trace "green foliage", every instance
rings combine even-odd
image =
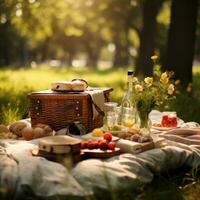
[[[71,0],[61,0],[57,1],[53,0],[15,0],[11,1],[7,0],[2,0],[0,7],[0,36],[5,43],[0,44],[0,65],[5,64],[29,62],[33,61],[40,62],[55,58],[70,62],[67,64],[71,65],[71,59],[78,54],[83,52],[87,54],[87,59],[90,66],[95,66],[100,55],[101,49],[107,47],[108,44],[113,43],[116,45],[116,51],[120,53],[114,59],[124,59],[122,63],[115,62],[116,65],[127,63],[132,56],[129,53],[129,48],[134,47],[138,48],[139,40],[139,32],[142,26],[141,21],[141,8],[142,2],[135,0],[104,0],[100,1],[96,0],[78,0],[75,2]],[[11,41],[15,40],[15,46]],[[4,54],[2,51],[7,48]],[[15,56],[11,55],[12,50]]]

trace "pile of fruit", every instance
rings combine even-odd
[[[98,149],[105,151],[106,150],[110,150],[114,151],[115,149],[115,142],[112,142],[112,134],[107,132],[103,134],[103,139],[101,139],[97,141],[87,140],[89,141],[83,141],[81,144],[81,148],[84,149],[91,149],[89,150]]]
[[[25,121],[18,121],[11,124],[11,125],[7,127],[6,125],[1,124],[0,127],[0,139],[21,139],[30,140],[42,137],[49,136],[53,135],[53,131],[49,125],[43,124],[38,124],[33,127],[31,127],[31,124]]]
[[[43,124],[40,123],[33,127],[25,127],[22,131],[22,135],[25,140],[30,140],[39,138],[48,136],[52,136],[53,135],[53,131],[49,125]]]

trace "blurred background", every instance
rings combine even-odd
[[[22,114],[23,108],[27,106],[26,94],[31,91],[49,88],[50,82],[56,80],[62,79],[66,80],[76,77],[82,77],[87,79],[92,86],[110,86],[115,88],[113,95],[113,100],[120,101],[123,92],[126,79],[126,73],[127,69],[135,69],[136,73],[150,76],[152,72],[153,64],[150,58],[153,55],[158,55],[160,64],[163,70],[175,71],[175,79],[180,80],[180,83],[185,92],[182,92],[179,98],[180,100],[175,107],[178,113],[186,120],[190,119],[200,121],[199,116],[194,114],[194,110],[200,108],[200,95],[198,89],[200,86],[199,76],[200,68],[200,15],[197,14],[200,7],[197,0],[75,0],[0,0],[0,101],[2,116],[1,114],[0,121],[8,121],[13,119],[6,116],[16,112]],[[192,107],[186,112],[180,105],[180,101]],[[18,105],[19,111],[15,111],[16,105]],[[8,108],[12,110],[9,113]]]
[[[191,48],[189,43],[194,43],[192,34],[197,25],[195,49],[193,54],[196,63],[200,62],[200,47],[199,26],[200,17],[197,18],[197,0],[179,0],[175,1],[169,0],[78,0],[61,0],[57,1],[53,0],[1,0],[0,7],[0,66],[8,65],[36,67],[42,63],[46,63],[54,67],[63,65],[68,66],[82,66],[93,67],[100,66],[109,67],[138,66],[143,73],[148,74],[151,67],[150,56],[156,53],[161,58],[160,62],[165,65],[169,63],[171,58],[166,48],[183,48],[176,45],[172,46],[179,37],[183,37],[182,41],[187,49],[191,52]],[[172,35],[173,41],[169,41]],[[180,55],[184,60],[184,54]],[[175,58],[179,59],[178,53]],[[176,33],[172,33],[175,28]],[[171,27],[171,32],[168,31]]]

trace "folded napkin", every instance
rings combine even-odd
[[[185,144],[190,145],[200,145],[200,128],[178,128],[180,129],[176,129],[164,132],[163,134],[160,134],[160,137],[162,137],[168,140],[169,140]]]
[[[122,139],[121,139],[116,142],[116,146],[120,148],[121,152],[126,153],[132,153],[136,154],[141,152],[142,150],[142,145],[139,143],[133,141]]]
[[[88,90],[84,92],[90,95],[93,102],[92,109],[93,107],[93,119],[95,119],[98,115],[99,113],[94,104],[96,104],[97,108],[98,107],[102,112],[104,108],[105,97],[104,99],[104,90],[100,89],[97,89],[93,90]]]

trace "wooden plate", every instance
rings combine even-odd
[[[82,160],[81,154],[80,153],[74,154],[59,154],[51,153],[40,150],[38,148],[34,148],[36,149],[31,150],[32,155],[37,157],[37,156],[46,158],[48,160],[56,162],[63,163],[63,161],[64,161],[68,160],[73,162],[74,164]]]
[[[118,148],[116,147],[114,151],[110,150],[105,150],[95,149],[91,150],[89,149],[85,149],[81,150],[84,155],[84,157],[97,158],[107,158],[117,155],[121,154],[120,153],[120,148]]]

